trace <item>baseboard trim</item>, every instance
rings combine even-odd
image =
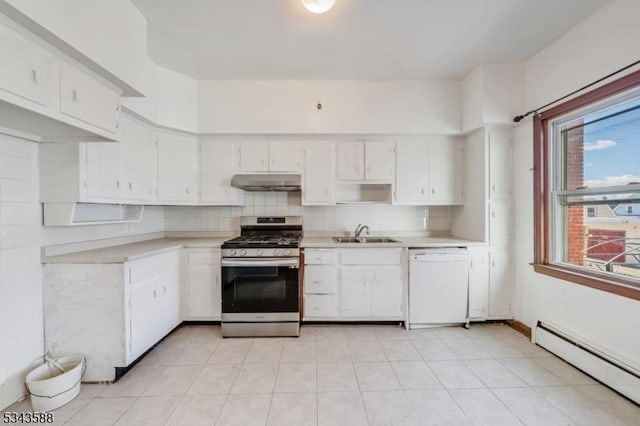
[[[505,323],[515,330],[520,333],[527,337],[527,338],[531,340],[532,332],[531,328],[525,324],[517,320],[509,320]]]

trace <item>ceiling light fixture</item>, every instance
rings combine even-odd
[[[332,8],[336,0],[300,0],[306,9],[313,13],[317,14],[321,14],[326,12]]]

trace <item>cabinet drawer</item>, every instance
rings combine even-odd
[[[80,120],[113,133],[117,132],[120,107],[120,95],[116,92],[90,76],[68,65],[63,65],[61,72],[61,113]]]
[[[304,249],[304,260],[305,264],[312,265],[316,264],[319,265],[330,265],[336,263],[336,251],[333,249]]]
[[[337,298],[333,295],[305,295],[304,300],[304,318],[335,318],[337,315]]]
[[[213,250],[207,251],[189,252],[187,256],[189,265],[220,265],[220,258],[221,254],[219,250]]]
[[[0,67],[0,89],[47,107],[50,100],[53,64],[53,56],[18,33],[7,27],[0,26],[0,49],[3,53],[4,58],[3,63]]]
[[[337,268],[333,266],[321,266],[311,265],[305,267],[304,278],[304,292],[307,294],[333,294],[336,292],[337,280]]]
[[[179,270],[180,266],[179,250],[174,250],[167,252],[154,255],[130,263],[130,282],[133,284],[150,279],[172,269]]]
[[[348,265],[397,265],[401,263],[402,255],[402,249],[393,248],[389,249],[380,248],[364,249],[355,248],[357,249],[345,249],[340,252],[341,256],[341,264]]]

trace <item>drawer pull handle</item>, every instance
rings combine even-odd
[[[38,84],[38,77],[37,72],[34,68],[32,71],[31,69],[31,79],[34,84]]]
[[[72,100],[75,102],[79,101],[78,100],[78,95],[76,90],[73,90],[72,93]]]

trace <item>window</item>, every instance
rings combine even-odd
[[[640,76],[637,72],[536,116],[534,121],[535,137],[534,175],[535,189],[535,271],[640,300],[640,215],[634,215],[634,207],[640,200]]]

